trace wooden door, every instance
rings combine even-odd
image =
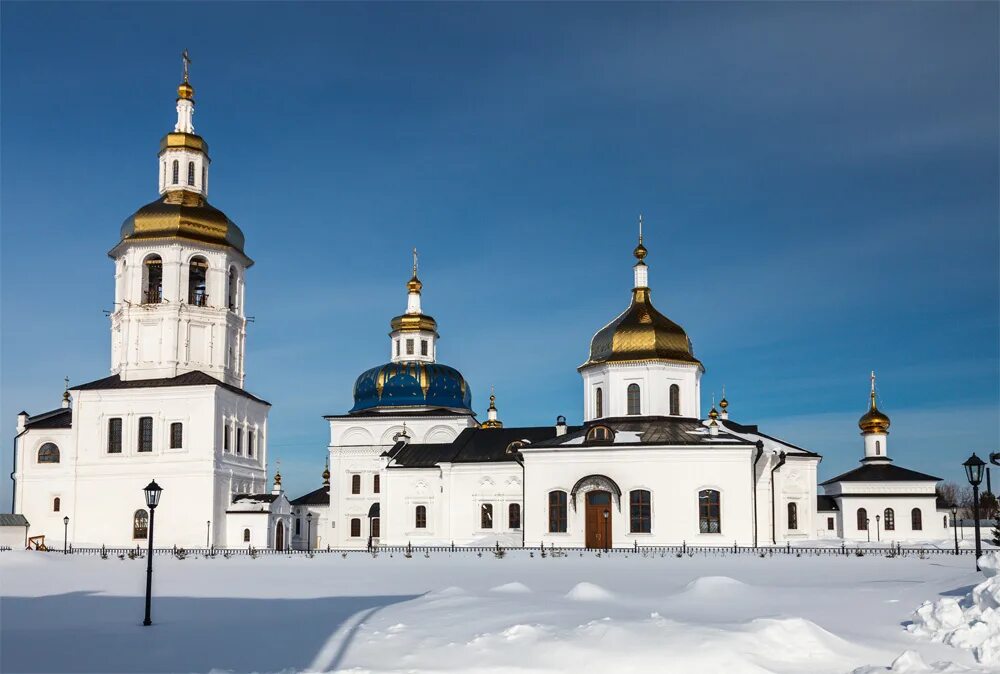
[[[284,549],[284,528],[283,523],[279,521],[277,524],[275,534],[275,549],[280,551]]]
[[[610,491],[592,491],[587,493],[586,498],[585,520],[586,524],[586,547],[598,549],[611,548],[611,525],[611,513],[612,501]]]

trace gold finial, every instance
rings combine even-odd
[[[178,87],[178,98],[192,100],[195,91],[189,82],[189,68],[191,61],[187,48],[182,52],[183,76],[183,81]]]
[[[64,392],[62,396],[63,401],[68,402],[70,399],[70,395],[68,391],[69,381],[68,375],[67,377],[64,377]]]
[[[716,409],[715,404],[715,396],[713,392],[712,397],[712,406],[710,411],[709,416],[714,423],[719,415]]]
[[[724,412],[728,406],[728,402],[726,398],[725,389],[725,385],[722,385],[722,397],[719,403],[719,406]]]
[[[876,402],[875,373],[872,370],[870,377],[871,382],[870,399],[870,406],[868,412],[859,419],[859,426],[863,433],[887,433],[890,425],[890,421],[887,415],[878,410]]]
[[[329,458],[327,457],[324,470],[322,474],[323,480],[323,486],[329,486],[330,480],[329,462]]]
[[[412,278],[407,282],[408,291],[419,293],[422,288],[422,284],[418,278],[418,255],[417,250],[414,246],[412,253],[413,257],[412,272]]]
[[[495,404],[496,397],[495,394],[495,386],[491,384],[490,405],[490,409],[496,409]]]
[[[496,396],[495,395],[495,388],[492,384],[491,387],[490,402],[487,414],[488,419],[481,424],[481,428],[487,429],[496,428],[502,428],[503,426],[502,422],[497,419],[497,409],[495,405]]]
[[[647,254],[647,250],[643,244],[643,235],[642,231],[643,225],[643,218],[642,214],[639,214],[639,231],[638,244],[632,253],[641,263]]]
[[[276,461],[276,471],[274,481],[274,485],[280,485],[281,483],[280,464],[282,460],[278,459]]]

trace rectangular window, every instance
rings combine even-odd
[[[700,533],[721,533],[721,519],[720,492],[716,490],[703,490],[699,492],[699,527]]]
[[[107,449],[108,453],[122,453],[122,418],[110,418],[108,425],[108,444]]]
[[[351,537],[361,537],[361,520],[358,518],[353,518],[350,522],[350,533]]]
[[[243,431],[241,428],[237,428],[235,432],[236,442],[236,455],[242,456],[243,451]]]
[[[380,493],[380,475],[377,474],[373,476],[373,493],[378,494]]]
[[[251,429],[247,431],[247,456],[253,458],[255,451],[255,432]]]
[[[835,523],[835,521],[833,517],[828,517],[827,520],[827,529],[832,531],[835,527],[834,521]]]
[[[493,508],[492,504],[481,504],[481,529],[491,529],[493,526]]]
[[[427,523],[426,514],[426,506],[420,505],[415,507],[415,528],[426,528]]]
[[[414,339],[406,339],[406,355],[414,355]]]
[[[651,533],[651,517],[650,492],[647,490],[633,490],[630,494],[630,529],[631,533]]]
[[[563,533],[567,531],[567,496],[566,492],[560,491],[554,491],[549,493],[549,532],[554,533]]]
[[[223,443],[225,452],[229,452],[231,449],[231,430],[229,425],[225,423],[224,428],[224,432]]]
[[[153,417],[140,417],[139,421],[138,436],[138,452],[151,452],[153,447]]]
[[[428,341],[426,340],[421,340],[421,355],[423,356],[427,356],[428,354]]]
[[[295,521],[295,534],[296,536],[300,535],[301,531],[301,518],[296,518]]]
[[[183,447],[183,425],[179,422],[172,422],[170,428],[170,449],[178,449]]]
[[[520,504],[514,503],[509,505],[508,514],[508,526],[512,529],[521,529],[521,509]]]
[[[361,494],[361,475],[352,475],[352,484],[351,493],[355,495]]]
[[[400,344],[399,340],[395,340],[395,355],[398,357],[400,354]]]

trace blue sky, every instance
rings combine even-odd
[[[172,127],[182,48],[191,50],[197,128],[213,149],[211,201],[242,226],[255,266],[248,277],[248,389],[271,401],[271,448],[293,496],[318,486],[328,437],[323,415],[349,409],[354,376],[388,358],[388,320],[404,308],[411,247],[420,248],[425,308],[440,324],[439,358],[466,374],[478,412],[495,384],[501,417],[508,425],[551,424],[558,414],[581,420],[580,365],[593,333],[628,305],[636,215],[644,212],[654,303],[687,329],[706,368],[703,405],[725,383],[734,418],[824,454],[822,477],[850,469],[862,455],[856,420],[865,409],[869,369],[878,370],[883,407],[893,419],[889,451],[897,462],[953,480],[970,451],[1000,451],[1000,238],[998,234],[998,4],[968,3],[519,4],[3,3],[0,211],[0,434],[6,468],[18,410],[36,413],[58,406],[64,375],[79,383],[108,375],[113,268],[107,256],[123,218],[155,196],[157,141]],[[10,481],[2,481],[0,503],[9,503]]]

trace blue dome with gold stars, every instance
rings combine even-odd
[[[354,413],[389,408],[426,407],[471,413],[471,394],[468,384],[458,370],[442,364],[419,362],[395,362],[374,367],[362,373],[356,380],[354,387],[354,405],[349,413]]]

